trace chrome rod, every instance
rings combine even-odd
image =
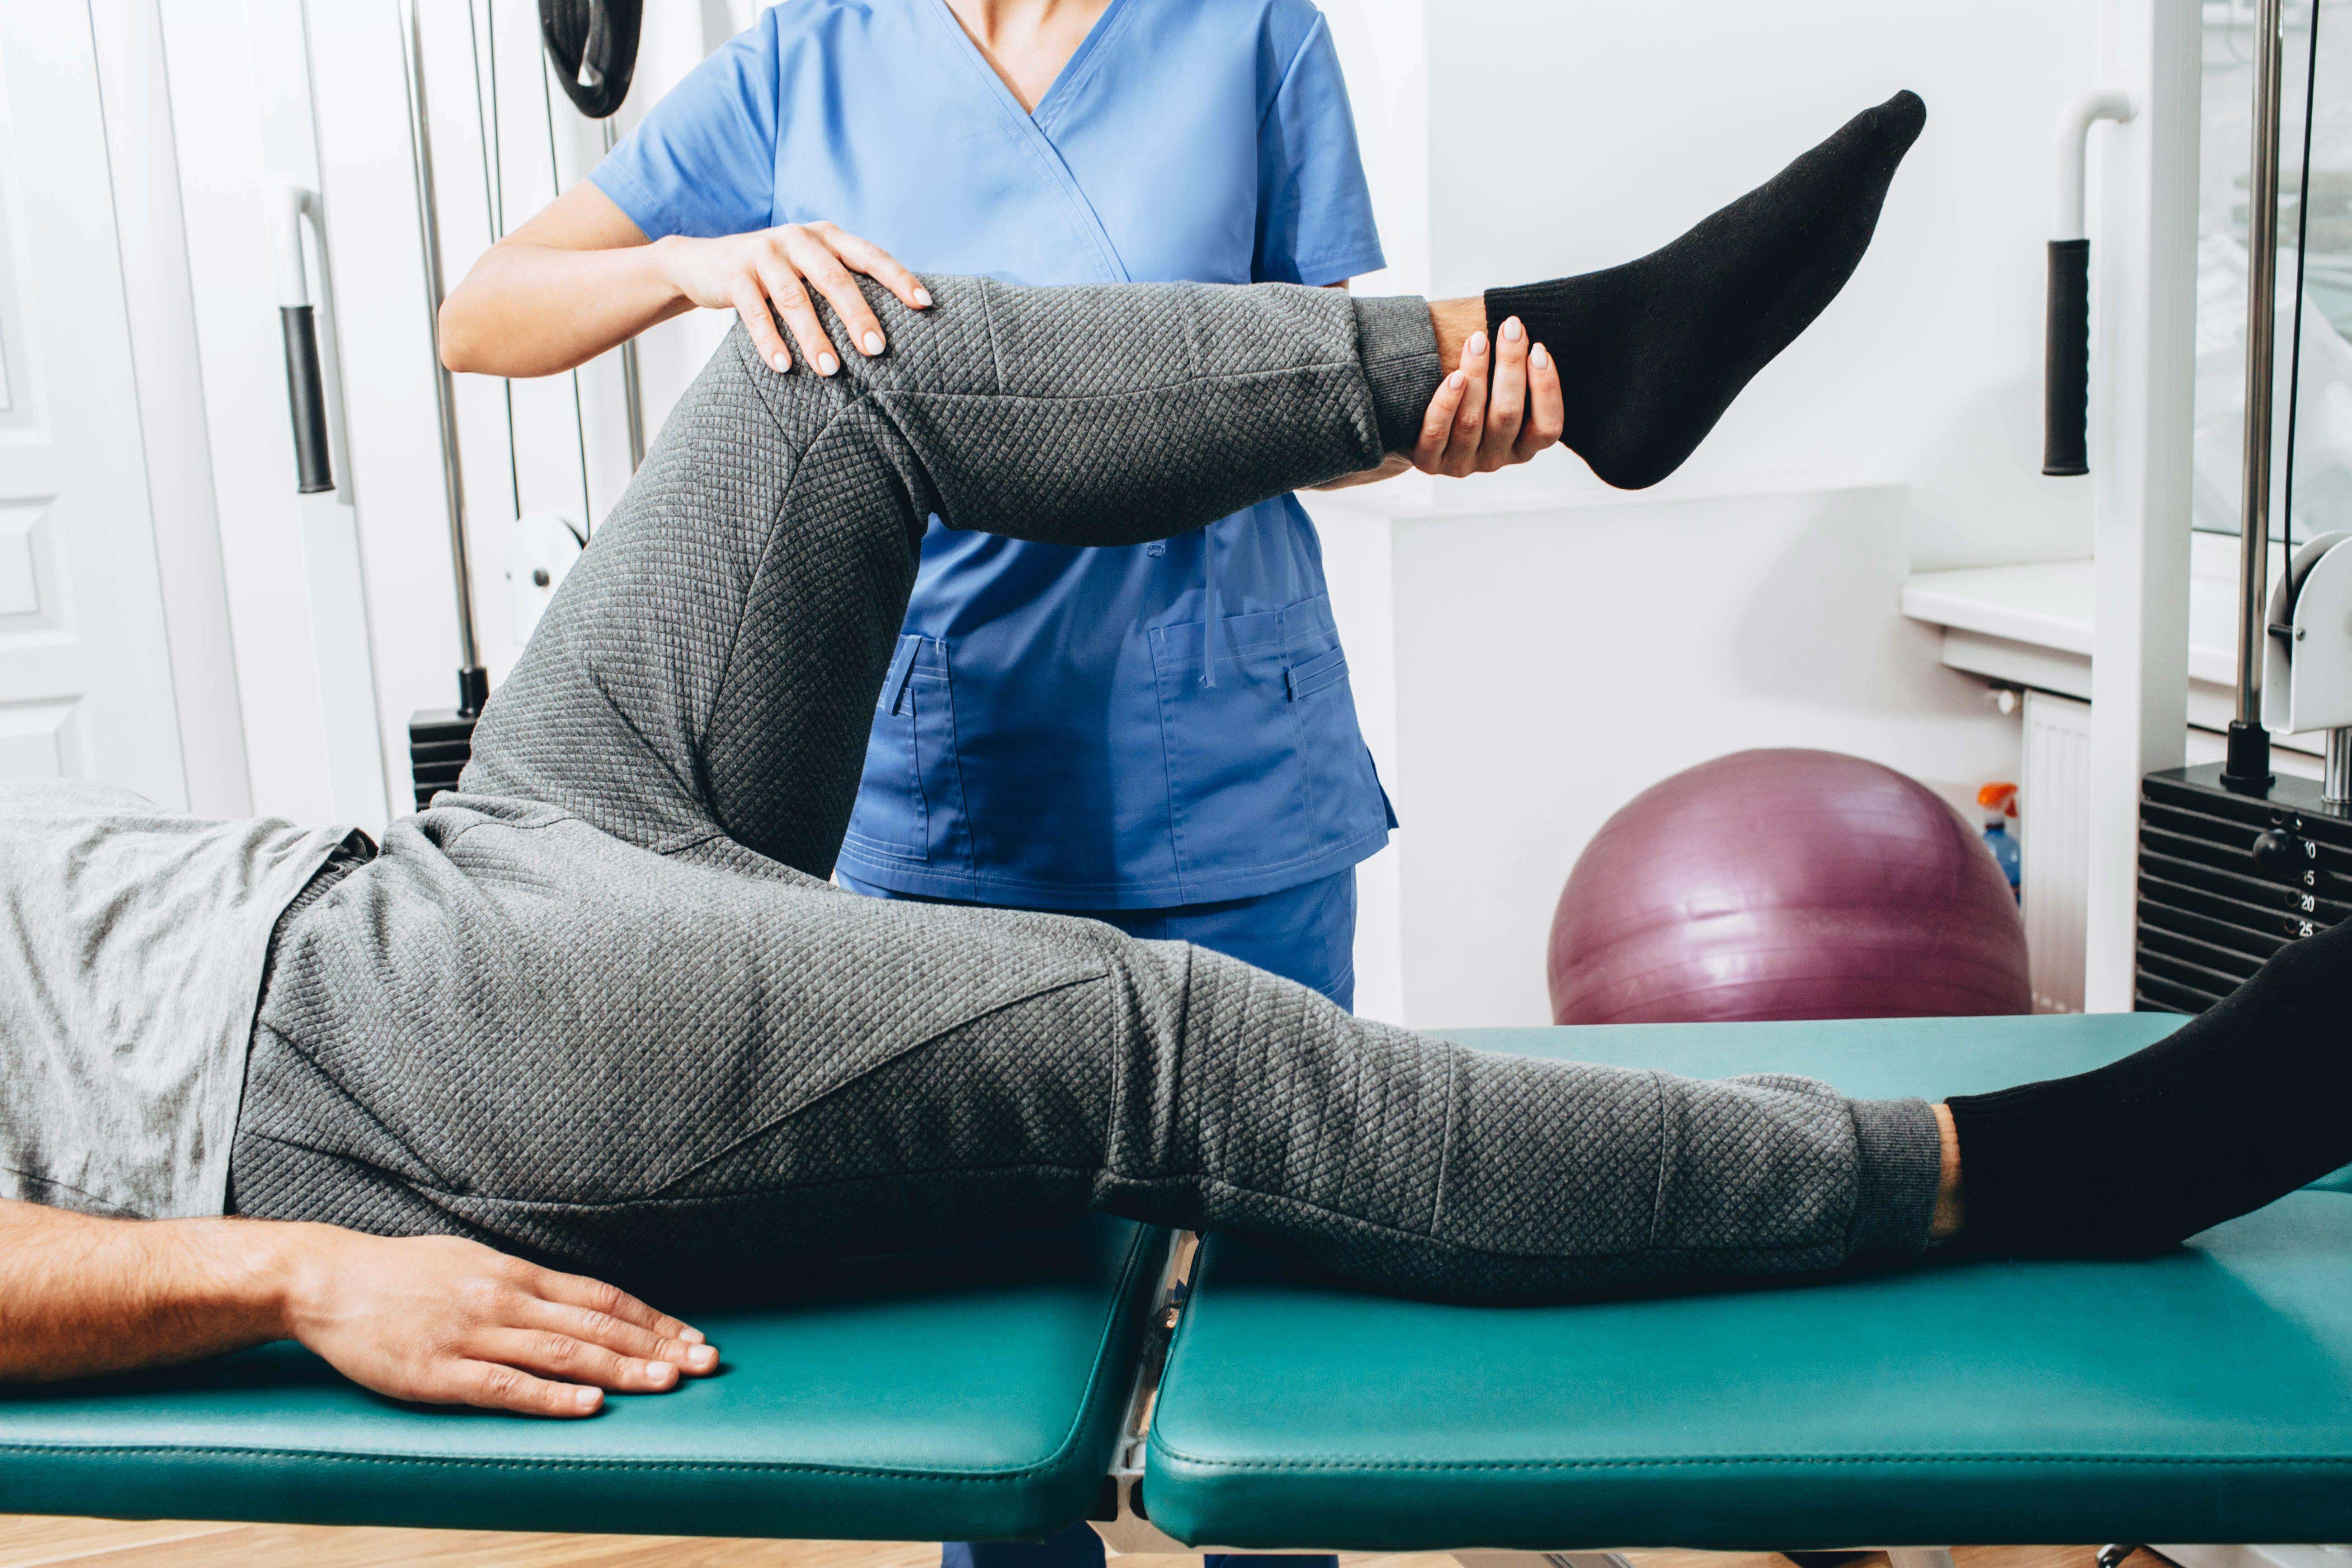
[[[2257,52],[2249,185],[2246,365],[2240,607],[2237,648],[2236,719],[2243,725],[2259,725],[2263,663],[2271,489],[2279,147],[2283,58],[2282,0],[2258,0]]]
[[[623,378],[626,432],[633,473],[643,465],[646,450],[642,393],[637,345],[633,337],[619,345]],[[599,121],[604,150],[608,155],[616,144],[617,135],[614,118],[609,115]]]
[[[398,0],[406,38],[404,63],[414,174],[418,195],[420,241],[426,296],[428,341],[433,345],[436,402],[444,472],[445,499],[454,574],[461,673],[481,669],[472,602],[472,580],[452,374],[442,360],[437,337],[438,314],[445,295],[424,74],[425,60],[417,0]]]
[[[2327,731],[2326,738],[2322,800],[2328,805],[2352,805],[2352,726]]]

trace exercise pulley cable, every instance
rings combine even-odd
[[[505,237],[502,157],[499,147],[497,80],[495,0],[482,0],[490,22],[494,47],[486,62],[480,45],[480,29],[474,9],[468,6],[469,35],[476,87],[476,106],[489,241],[494,246]],[[509,464],[509,485],[512,506],[519,520],[522,512],[511,378],[501,377],[500,385],[503,397]]]
[[[2316,102],[2315,85],[2321,0],[2313,0],[2309,31],[2305,108],[2297,198],[2298,202],[2294,281],[2290,352],[2289,399],[2280,495],[2284,521],[2285,554],[2291,562],[2294,552],[2294,509],[2293,483],[2299,396],[2299,374],[2309,211],[2312,204],[2311,158]]]

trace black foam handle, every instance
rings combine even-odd
[[[2088,326],[2089,240],[2078,238],[2049,241],[2045,360],[2045,412],[2043,474],[2053,476],[2080,476],[2088,473],[2086,436],[2089,355]]]
[[[313,306],[281,306],[281,321],[298,476],[298,493],[311,494],[334,489],[325,405],[322,374]]]

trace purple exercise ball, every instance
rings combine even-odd
[[[1564,887],[1551,926],[1548,966],[1553,1017],[1559,1024],[1769,1020],[2018,1014],[2032,1011],[2023,927],[2011,887],[1979,837],[1942,798],[1905,774],[1860,758],[1814,750],[1742,751],[1688,769],[1648,788],[1612,816],[1585,848]]]

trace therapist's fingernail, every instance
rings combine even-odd
[[[885,345],[885,340],[879,331],[868,331],[862,341],[862,345],[866,353],[870,355],[877,355],[883,352]]]
[[[1461,372],[1457,370],[1448,374],[1444,384],[1444,390],[1450,392],[1456,390],[1463,384],[1464,378]]]
[[[1507,320],[1502,328],[1502,335],[1506,341],[1516,342],[1520,341],[1525,335],[1519,318],[1513,317]]]
[[[1485,353],[1487,347],[1486,334],[1482,331],[1473,333],[1465,342],[1464,353],[1465,357],[1474,357]]]
[[[915,303],[920,308],[929,308],[933,302],[932,296],[927,289],[918,287],[914,292]]]
[[[772,356],[772,363],[775,371],[782,373],[787,372],[791,366],[788,355],[780,352]]]
[[[839,363],[831,353],[820,353],[816,365],[822,375],[830,376],[835,374],[839,368]]]
[[[580,1387],[575,1390],[573,1397],[576,1406],[583,1411],[595,1409],[602,1398],[601,1391],[592,1387]]]
[[[1529,353],[1529,364],[1538,368],[1545,366],[1549,362],[1548,350],[1540,343],[1536,343]]]

